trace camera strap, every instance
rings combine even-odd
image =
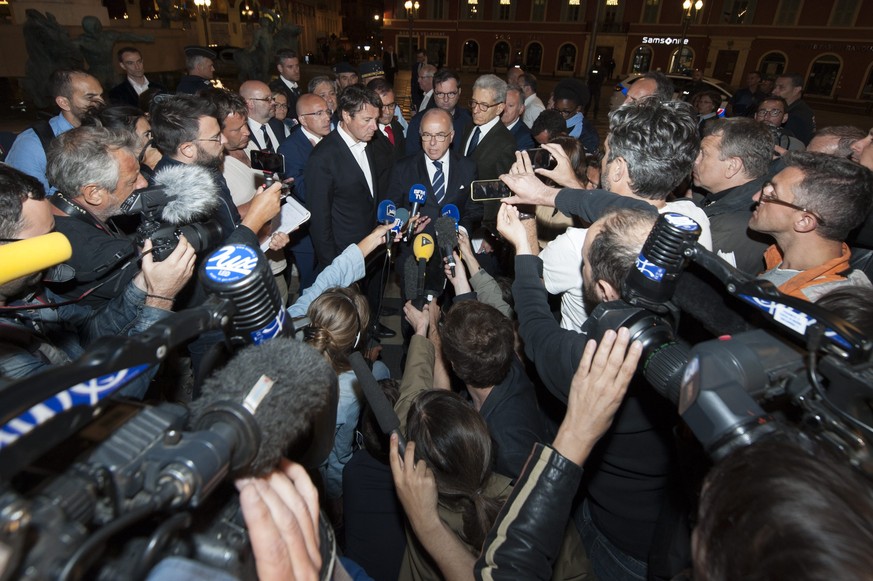
[[[87,224],[113,235],[116,235],[108,226],[77,204],[69,200],[60,192],[57,192],[49,198],[51,203],[69,217],[77,219]]]

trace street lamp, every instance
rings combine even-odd
[[[695,16],[703,8],[704,2],[700,0],[693,2],[690,0],[684,0],[683,5],[683,23],[682,36],[675,60],[673,61],[672,71],[676,73],[682,65],[683,55],[686,49],[685,45],[687,38],[687,33],[692,17],[692,8]]]
[[[414,15],[420,7],[420,3],[416,0],[407,0],[404,4],[407,14],[409,26],[409,61],[411,68],[414,64],[414,51],[412,42],[413,32],[413,27]]]
[[[209,15],[209,11],[211,4],[211,0],[194,0],[194,3],[197,8],[204,25],[205,43],[208,48],[210,41],[208,19]]]

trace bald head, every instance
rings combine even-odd
[[[263,124],[270,120],[275,114],[275,105],[272,100],[272,92],[267,84],[260,81],[251,80],[243,83],[240,88],[239,93],[246,102],[249,117],[258,122]]]
[[[330,131],[330,119],[331,113],[327,102],[321,97],[312,93],[305,93],[298,98],[296,106],[296,111],[299,122],[304,129],[313,134],[322,137],[326,136]]]

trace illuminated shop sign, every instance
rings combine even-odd
[[[663,44],[668,45],[677,44],[689,44],[689,39],[681,39],[677,37],[652,37],[644,36],[642,40],[642,44]]]

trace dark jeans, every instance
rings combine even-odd
[[[576,525],[581,537],[596,577],[600,581],[647,581],[647,564],[627,554],[613,544],[598,530],[591,517],[589,509],[588,500],[585,500],[581,510],[576,512]]]

